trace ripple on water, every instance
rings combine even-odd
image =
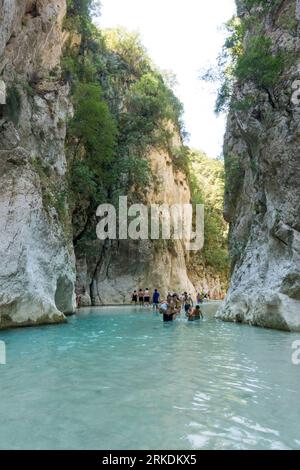
[[[294,335],[224,323],[208,318],[203,322],[191,325],[184,320],[167,325],[162,324],[161,317],[134,308],[114,309],[107,308],[87,310],[81,315],[71,318],[68,324],[55,327],[2,332],[0,337],[7,342],[8,365],[1,368],[0,409],[0,448],[118,449],[300,449],[300,432],[298,391],[300,380],[300,368],[293,367],[289,358]]]

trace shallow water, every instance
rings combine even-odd
[[[300,449],[300,367],[291,363],[292,342],[300,338],[300,334],[291,334],[220,322],[208,317],[202,322],[187,323],[184,319],[170,324],[163,324],[160,317],[149,311],[126,307],[85,310],[64,325],[5,331],[0,333],[0,339],[5,341],[7,346],[7,365],[0,367],[0,448],[15,449],[260,449]]]

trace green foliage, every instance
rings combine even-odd
[[[294,12],[294,8],[295,8],[293,3],[292,3],[287,7],[286,11],[281,14],[278,19],[277,24],[278,24],[280,28],[284,29],[291,33],[295,35],[297,34],[298,26],[298,21]]]
[[[57,175],[53,176],[53,172],[49,163],[39,157],[35,157],[30,161],[38,176],[42,194],[42,199],[44,211],[50,217],[52,217],[51,209],[55,209],[57,216],[60,221],[63,228],[67,243],[69,244],[71,237],[71,227],[70,218],[68,210],[68,192],[63,181],[61,187],[57,183]]]
[[[280,80],[285,68],[293,58],[293,54],[274,45],[270,37],[266,36],[263,30],[263,24],[261,17],[275,10],[281,3],[280,1],[258,0],[247,0],[244,5],[249,12],[241,18],[233,17],[226,25],[228,35],[218,60],[218,65],[216,69],[210,70],[203,75],[201,79],[219,83],[219,89],[217,97],[215,110],[217,114],[224,111],[228,111],[230,104],[241,110],[246,110],[246,101],[239,106],[236,100],[232,100],[233,92],[235,84],[250,81],[255,84],[258,88],[270,92],[276,87]],[[290,20],[295,19],[295,13],[293,8],[292,11],[288,10],[279,16],[281,23],[287,16]],[[294,21],[290,21],[291,28],[295,29]],[[248,106],[251,107],[251,100],[248,100]],[[250,34],[246,38],[246,31]],[[279,19],[277,24],[281,25]]]
[[[67,0],[67,15],[64,22],[64,27],[69,31],[75,31],[83,35],[83,40],[88,39],[92,33],[94,28],[91,21],[92,16],[101,14],[100,13],[101,4],[99,0]]]
[[[93,200],[97,200],[97,192],[98,188],[97,183],[96,176],[94,172],[85,162],[81,161],[74,161],[70,173],[70,185],[73,192],[73,199],[82,198],[85,200],[88,198]]]
[[[140,36],[138,33],[128,32],[125,28],[119,27],[115,29],[106,30],[104,33],[104,37],[108,52],[111,56],[112,61],[116,67],[117,74],[122,74],[125,80],[128,85],[135,82],[138,79],[144,74],[151,71],[154,68],[145,48],[142,44]]]
[[[73,97],[75,110],[74,117],[69,126],[69,137],[76,138],[77,146],[83,146],[84,150],[84,155],[81,161],[74,160],[70,170],[71,178],[71,186],[74,195],[78,193],[85,198],[93,200],[96,203],[101,201],[100,194],[105,194],[105,186],[111,181],[112,177],[111,169],[115,153],[117,130],[116,125],[107,104],[101,99],[102,95],[102,91],[99,84],[77,83]]]
[[[237,198],[243,181],[244,173],[243,169],[241,165],[240,158],[238,155],[224,154],[225,170],[225,195],[227,199],[229,204],[234,207]]]
[[[258,101],[257,96],[251,95],[253,94],[248,94],[245,98],[241,100],[236,100],[233,96],[231,99],[231,109],[235,111],[246,111],[253,107],[257,104]]]
[[[148,120],[153,126],[164,122],[169,122],[177,123],[182,112],[182,106],[173,93],[165,84],[161,75],[155,72],[148,73],[143,75],[130,89],[130,95],[129,104],[130,108],[129,112],[139,114],[144,120]]]
[[[269,5],[270,7],[271,2],[270,0],[244,0],[245,6],[248,11],[252,9],[254,7],[260,7],[267,8]],[[274,2],[274,0],[271,1]]]
[[[145,74],[131,86],[125,96],[125,106],[126,112],[120,113],[119,119],[121,132],[127,146],[132,146],[139,155],[146,155],[152,147],[162,147],[168,149],[175,129],[178,130],[180,115],[182,111],[181,105],[171,90],[167,88],[161,76],[156,72],[149,73]]]
[[[269,12],[270,12],[278,7],[283,3],[282,0],[244,0],[245,7],[248,11],[250,14],[252,9],[255,9],[255,14],[260,16],[264,15]]]
[[[130,194],[132,198],[145,196],[153,176],[148,157],[153,148],[168,150],[178,168],[186,166],[186,155],[184,148],[173,151],[173,138],[175,133],[183,133],[182,117],[182,106],[160,73],[153,65],[142,43],[138,34],[129,32],[122,28],[101,32],[91,22],[91,1],[74,1],[68,3],[68,14],[64,27],[70,32],[62,61],[63,76],[71,85],[75,114],[68,128],[67,144],[72,207],[75,221],[77,213],[81,213],[81,207],[94,213],[94,206],[105,200],[114,203],[120,194]]]
[[[189,173],[189,166],[190,152],[190,148],[185,145],[183,145],[179,147],[175,147],[171,148],[170,154],[173,161],[173,164],[175,168],[182,171],[188,175]]]
[[[70,126],[70,130],[79,140],[84,146],[90,158],[93,162],[97,163],[100,155],[102,163],[110,163],[113,157],[115,145],[116,127],[107,104],[101,100],[102,92],[100,85],[94,84],[79,83],[76,87],[73,97],[75,105],[75,114]]]
[[[264,36],[255,36],[249,40],[244,52],[238,59],[235,70],[235,75],[238,80],[252,80],[257,86],[268,89],[274,87],[278,81],[279,78],[284,69],[286,55],[281,51],[275,54],[272,54],[272,43],[271,39]]]
[[[195,151],[190,154],[189,173],[190,185],[192,193],[192,200],[193,204],[204,204],[205,214],[205,243],[202,251],[191,255],[193,265],[199,265],[202,263],[211,267],[220,275],[226,284],[228,273],[229,265],[227,245],[227,238],[228,228],[223,217],[224,172],[224,167],[221,161],[209,158],[205,154]]]
[[[6,117],[16,125],[18,124],[21,110],[21,103],[22,105],[20,92],[16,86],[13,86],[9,88],[7,92],[6,103],[4,110]]]

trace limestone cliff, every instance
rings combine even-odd
[[[129,240],[111,241],[103,243],[98,240],[93,242],[89,253],[82,251],[81,247],[75,250],[76,256],[77,280],[76,291],[81,297],[81,305],[121,304],[130,302],[132,290],[149,287],[152,291],[157,286],[164,296],[170,290],[195,292],[195,289],[188,276],[187,271],[188,254],[185,249],[183,241],[172,240],[168,241],[139,241]],[[191,196],[186,176],[183,172],[175,169],[171,159],[167,152],[154,150],[148,156],[153,173],[158,176],[159,182],[154,182],[147,188],[144,203],[148,205],[155,204],[190,204]]]
[[[61,81],[59,68],[62,40],[62,23],[66,10],[66,0],[35,0],[0,0],[0,77],[3,93],[0,108],[0,218],[1,222],[0,245],[0,328],[4,327],[66,321],[63,313],[72,313],[74,309],[74,283],[75,279],[74,258],[69,227],[68,209],[65,199],[65,181],[66,163],[64,149],[67,116],[71,113],[68,97],[68,87]]]
[[[84,75],[92,87],[101,87],[102,95],[118,127],[115,150],[108,167],[109,177],[103,174],[97,179],[99,156],[96,150],[92,160],[93,143],[97,138],[93,133],[93,126],[87,128],[84,136],[80,133],[68,136],[69,158],[72,174],[72,162],[81,161],[81,172],[86,182],[82,195],[75,203],[73,213],[74,241],[77,273],[76,292],[80,297],[80,305],[122,304],[130,302],[132,290],[158,287],[164,296],[170,290],[195,292],[195,288],[209,290],[214,298],[220,298],[222,294],[221,282],[216,272],[206,272],[205,266],[186,252],[183,242],[174,240],[164,241],[137,241],[127,240],[99,242],[96,238],[96,207],[101,202],[111,202],[117,207],[118,201],[117,195],[128,196],[129,205],[133,203],[144,203],[149,209],[151,204],[187,204],[191,202],[190,182],[188,176],[187,149],[183,146],[181,116],[181,105],[161,74],[153,65],[137,35],[121,29],[93,32],[87,41],[86,31],[81,30],[81,46],[74,46],[72,41],[67,45],[65,55],[66,75],[76,87]],[[75,122],[81,123],[81,115],[78,111],[83,107],[81,101],[75,103]],[[75,18],[68,24],[70,35],[79,33]],[[88,189],[94,184],[103,190],[99,196]],[[88,66],[92,62],[98,73],[92,77]],[[75,178],[75,194],[82,181]],[[82,64],[79,72],[73,63]],[[197,262],[197,270],[193,268],[193,261]],[[102,41],[97,42],[100,34]]]
[[[199,268],[194,274],[182,241],[134,241],[102,242],[96,238],[96,208],[99,200],[109,202],[118,191],[141,203],[190,203],[191,197],[184,158],[177,158],[184,148],[180,132],[180,104],[157,70],[153,69],[142,45],[122,31],[115,33],[127,41],[125,48],[113,49],[118,46],[114,32],[110,38],[113,48],[108,50],[101,33],[92,23],[89,8],[90,2],[68,2],[68,11],[65,0],[0,0],[0,217],[2,229],[0,236],[0,328],[64,322],[75,309],[75,292],[81,296],[81,305],[121,304],[129,302],[132,289],[158,286],[163,294],[170,290],[194,292],[194,286],[208,289],[217,297],[222,295],[218,276]],[[171,132],[164,122],[173,122],[175,133]],[[96,122],[89,121],[89,105]],[[134,54],[126,57],[128,43]],[[89,96],[88,107],[86,103],[84,92]],[[76,122],[79,107],[82,114]]]
[[[238,1],[238,14],[247,27],[244,43],[245,51],[250,50],[251,40],[257,35],[271,40],[270,56],[284,58],[284,65],[278,74],[282,59],[268,63],[273,66],[262,75],[258,61],[252,79],[239,80],[234,89],[233,100],[241,102],[248,97],[248,106],[242,109],[232,105],[228,119],[224,150],[227,172],[227,186],[225,206],[225,217],[230,223],[230,249],[233,269],[231,285],[224,307],[217,315],[225,320],[243,322],[259,326],[288,330],[300,330],[300,193],[299,189],[300,167],[300,136],[299,132],[300,118],[299,96],[297,92],[300,75],[299,40],[300,2],[292,0],[270,2],[248,1]],[[252,56],[258,58],[259,48]],[[278,75],[274,81],[275,71]]]

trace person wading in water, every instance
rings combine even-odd
[[[137,305],[138,299],[137,291],[135,290],[132,294],[132,304],[133,302],[136,306]]]
[[[148,288],[146,288],[144,292],[144,305],[150,306],[150,292]]]
[[[159,309],[159,304],[160,294],[157,289],[155,289],[153,295],[153,310],[158,311]]]
[[[141,288],[140,290],[139,288],[138,298],[140,307],[141,306],[145,305],[144,304],[144,293]]]
[[[193,306],[193,301],[191,296],[190,294],[186,296],[186,299],[184,304],[184,308],[186,316],[188,316],[189,311]]]
[[[188,321],[193,321],[203,319],[203,314],[201,310],[199,305],[198,304],[195,308],[190,310],[189,314]]]
[[[177,294],[173,294],[173,296],[168,296],[169,300],[167,303],[167,309],[163,314],[163,320],[164,322],[168,322],[172,321],[176,319],[176,315],[180,313],[181,307],[180,301],[179,300]]]

